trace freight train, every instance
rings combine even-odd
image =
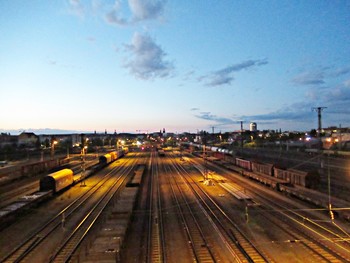
[[[221,149],[217,147],[205,146],[205,151],[213,153],[216,157],[207,157],[208,160],[221,165],[228,169],[239,173],[244,176],[264,184],[278,190],[286,193],[299,199],[325,209],[325,212],[329,210],[329,195],[316,191],[308,189],[310,188],[316,188],[320,182],[320,175],[315,171],[304,171],[293,169],[285,169],[277,166],[279,165],[247,160],[242,158],[234,157],[233,152],[226,149]],[[343,200],[338,200],[333,197],[333,212],[338,217],[350,221],[350,215],[347,210],[337,209],[338,208],[347,207],[343,204]],[[186,147],[192,147],[191,153],[196,148],[200,150],[201,154],[196,153],[202,157],[203,157],[203,146],[199,144],[189,143],[181,143]],[[215,154],[216,153],[223,153],[221,154]]]
[[[44,177],[40,180],[40,191],[46,191],[51,190],[55,193],[60,191],[72,185],[77,182],[79,182],[82,178],[80,177],[74,178],[72,169],[63,169],[61,170],[50,174]],[[124,150],[119,150],[121,151],[116,151],[108,153],[99,157],[99,163],[89,168],[85,173],[84,178],[88,177],[91,174],[98,171],[104,167],[108,164],[120,158],[124,155]]]
[[[70,169],[65,168],[55,172],[49,174],[41,179],[39,184],[40,186],[40,190],[29,195],[24,196],[16,201],[0,209],[0,229],[4,227],[9,222],[15,218],[16,216],[34,206],[47,199],[55,193],[60,192],[65,190],[76,183],[84,179],[88,176],[100,170],[107,165],[112,162],[122,157],[126,152],[121,150],[122,151],[112,152],[99,157],[99,163],[88,168],[83,178],[80,176],[74,176],[73,171]]]
[[[303,171],[295,169],[287,169],[279,167],[273,164],[257,162],[243,159],[239,158],[235,158],[235,165],[257,174],[261,174],[266,175],[280,179],[285,182],[285,184],[291,185],[295,185],[304,187],[309,188],[317,188],[320,182],[320,176],[317,171]]]
[[[62,169],[62,170],[52,173],[44,177],[40,180],[40,191],[47,191],[51,190],[54,192],[58,192],[72,185],[73,185],[74,181],[73,172],[71,169]]]
[[[280,167],[278,165],[249,160],[237,157],[232,158],[233,156],[233,152],[226,149],[222,149],[214,146],[204,146],[199,144],[189,143],[183,143],[187,146],[196,148],[203,152],[205,151],[213,153],[221,153],[221,155],[215,155],[220,156],[225,160],[225,155],[230,157],[231,163],[227,164],[222,164],[228,168],[232,168],[232,164],[245,170],[240,170],[241,173],[256,180],[263,182],[266,184],[271,184],[272,187],[278,187],[278,184],[285,184],[291,186],[295,185],[304,187],[309,188],[315,188],[319,185],[320,181],[320,176],[317,171],[303,171],[295,169],[288,169]]]
[[[5,175],[6,176],[2,176],[2,183],[13,181],[24,177],[31,177],[36,175],[40,173],[49,172],[58,167],[61,167],[68,166],[71,159],[63,157],[62,158],[58,158],[53,160],[48,160],[36,162],[19,166],[7,167],[2,171]]]

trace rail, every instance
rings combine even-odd
[[[0,262],[19,262],[23,260],[31,253],[42,243],[46,240],[49,235],[55,231],[58,227],[62,226],[63,219],[65,221],[77,211],[78,211],[87,200],[92,197],[94,193],[100,189],[106,181],[108,181],[117,170],[122,169],[119,167],[115,167],[102,178],[98,183],[93,186],[88,190],[83,195],[76,199],[63,209],[54,216],[43,225],[39,228],[34,231],[27,239],[22,242],[5,256]]]
[[[201,203],[206,209],[210,214],[212,219],[215,220],[218,226],[222,232],[230,239],[232,243],[240,252],[244,256],[239,260],[247,260],[250,262],[269,262],[269,260],[249,239],[239,228],[216,202],[200,187],[196,181],[191,178],[186,170],[180,165],[174,162],[175,166],[185,174],[188,176],[183,177],[193,190],[201,201]],[[193,187],[197,186],[198,191]],[[230,227],[226,227],[227,223]]]

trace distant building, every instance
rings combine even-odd
[[[18,136],[14,136],[6,133],[1,133],[0,136],[0,148],[2,148],[6,146],[16,146],[18,142]]]
[[[257,123],[253,122],[251,122],[250,125],[250,131],[253,132],[257,131]]]
[[[26,146],[35,146],[38,141],[38,136],[31,132],[22,132],[18,137],[18,145],[21,146],[21,145]]]

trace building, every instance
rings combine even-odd
[[[0,136],[0,148],[2,148],[8,146],[17,146],[18,140],[18,136],[14,136],[6,133],[1,133]]]
[[[37,143],[39,138],[38,137],[38,136],[31,132],[22,132],[18,137],[18,146],[35,146]]]
[[[257,123],[253,122],[251,122],[250,125],[250,131],[253,132],[257,131]]]

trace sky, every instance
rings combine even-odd
[[[256,122],[258,129],[309,131],[318,127],[317,113],[312,109],[316,107],[325,107],[322,112],[322,126],[350,127],[350,0],[315,0],[303,1],[278,0],[270,1],[206,0],[196,1],[174,0],[69,0],[63,1],[30,0],[0,0],[0,131],[44,130],[48,132],[82,131],[89,132],[154,132],[165,129],[168,133],[196,132],[201,130],[223,132],[239,130],[241,120],[245,129],[249,129],[249,122]]]

